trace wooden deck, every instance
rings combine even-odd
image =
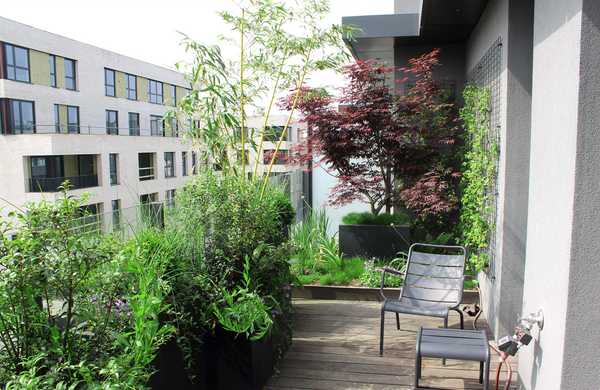
[[[401,331],[396,330],[394,314],[389,312],[386,317],[384,348],[384,357],[379,357],[378,349],[380,303],[374,302],[309,300],[295,300],[295,317],[293,345],[281,363],[278,372],[269,382],[266,389],[273,390],[320,389],[327,390],[350,389],[412,389],[414,378],[415,339],[418,326],[441,327],[444,321],[432,318],[401,315]],[[482,385],[478,384],[479,364],[475,362],[466,362],[450,360],[443,366],[440,359],[424,359],[421,386],[438,389],[481,389]],[[495,388],[495,375],[498,359],[493,353],[494,358],[490,375],[490,390]],[[458,328],[458,314],[450,317],[449,326]],[[466,316],[465,327],[472,330],[472,321]],[[478,326],[486,326],[485,321],[480,319]],[[516,373],[516,365],[513,361],[512,367]],[[500,378],[506,378],[503,371]]]

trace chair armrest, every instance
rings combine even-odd
[[[393,274],[399,276],[404,276],[404,271],[398,270],[388,267],[383,267],[378,269],[382,274],[380,286],[380,295],[384,301],[386,298],[384,292],[385,281],[385,277],[386,273],[388,273]]]

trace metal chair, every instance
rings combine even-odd
[[[387,267],[382,268],[382,275],[380,293],[384,301],[381,310],[380,339],[380,355],[383,354],[384,325],[386,312],[395,312],[397,329],[400,329],[399,313],[443,318],[445,329],[448,324],[448,315],[450,310],[456,311],[460,317],[460,328],[464,330],[464,319],[459,307],[463,297],[466,249],[461,246],[436,245],[417,243],[410,246],[406,265],[404,270],[398,270]],[[398,299],[387,298],[384,294],[385,277],[387,273],[403,276],[404,282]]]

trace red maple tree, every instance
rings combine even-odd
[[[293,148],[290,161],[304,164],[308,162],[321,166],[337,178],[338,182],[329,195],[330,205],[344,205],[356,200],[369,203],[372,213],[377,214],[383,210],[391,212],[393,205],[399,205],[411,209],[421,218],[433,213],[447,212],[457,206],[450,190],[451,185],[445,181],[455,173],[453,169],[448,169],[448,153],[455,141],[456,131],[454,124],[453,105],[448,102],[447,93],[434,80],[432,74],[434,67],[439,66],[438,49],[410,60],[408,66],[399,70],[403,77],[396,82],[404,85],[406,93],[397,95],[393,93],[390,81],[395,73],[395,69],[373,61],[359,61],[345,67],[343,71],[349,83],[342,89],[339,97],[333,97],[323,90],[303,87],[297,107],[302,116],[301,120],[307,124],[306,137]],[[283,107],[290,108],[292,99],[288,98],[283,101]],[[436,186],[428,185],[435,178]]]

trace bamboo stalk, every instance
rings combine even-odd
[[[305,62],[301,76],[297,85],[296,93],[295,94],[290,112],[283,130],[281,135],[277,143],[266,174],[263,180],[261,191],[261,199],[264,194],[266,187],[268,181],[278,152],[285,137],[287,133],[287,130],[292,120],[298,101],[303,83],[308,70],[309,61],[310,57],[310,51],[306,56],[306,62]]]
[[[241,118],[240,122],[241,142],[241,171],[242,169],[241,180],[244,181],[245,179],[245,140],[244,129],[245,125],[244,88],[243,84],[244,84],[244,33],[245,9],[242,8],[242,14],[240,30],[240,39],[241,43],[240,50],[240,112]]]
[[[287,49],[284,53],[282,60],[278,69],[278,73],[267,110],[265,115],[264,120],[263,126],[261,132],[261,138],[259,143],[259,147],[257,151],[257,157],[255,163],[253,174],[253,178],[255,178],[257,174],[260,159],[260,155],[263,149],[264,140],[265,136],[265,131],[275,98],[280,80],[283,67],[284,66],[287,54]]]

